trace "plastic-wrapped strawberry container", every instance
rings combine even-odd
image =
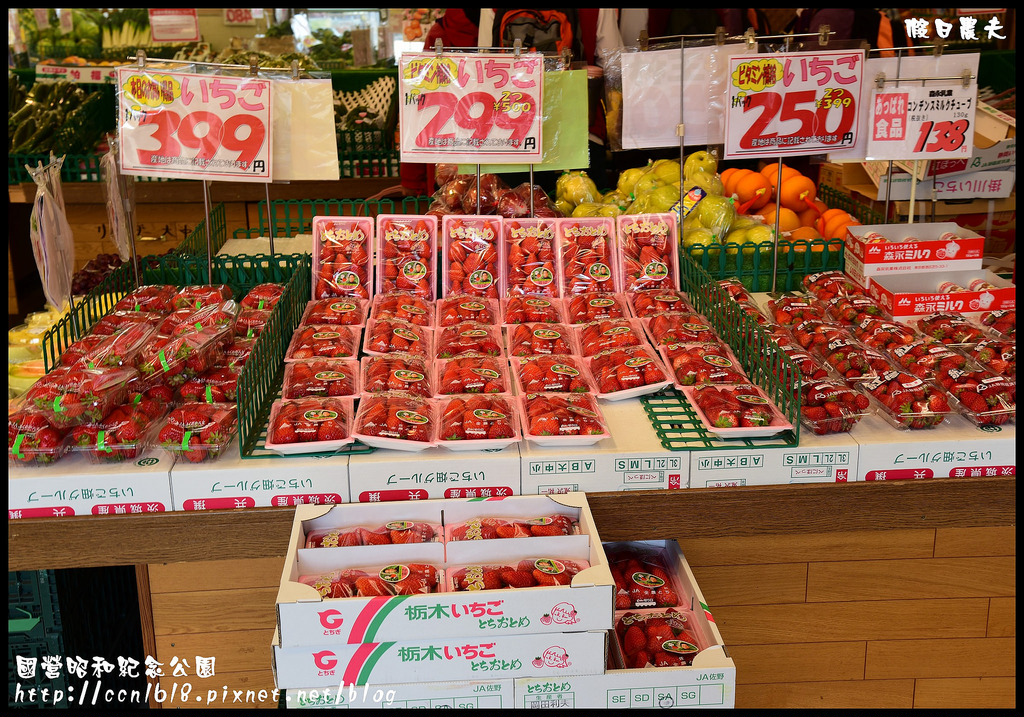
[[[966,370],[976,368],[966,354],[946,345],[931,337],[924,337],[912,343],[898,346],[889,353],[896,368],[912,374],[917,377],[942,385],[950,370]]]
[[[237,386],[238,374],[225,366],[219,366],[210,369],[188,380],[177,389],[177,398],[183,402],[201,402],[212,403],[233,402],[237,401]]]
[[[954,372],[954,380],[947,389],[951,397],[951,406],[959,413],[979,427],[1004,424],[1015,421],[1015,379],[985,370]]]
[[[438,398],[445,396],[461,394],[511,394],[511,380],[508,375],[507,363],[503,358],[483,355],[468,355],[437,361],[437,384],[434,396]]]
[[[616,616],[615,626],[616,646],[624,669],[639,669],[681,667],[690,665],[703,648],[697,627],[691,611],[672,608],[628,612]]]
[[[182,287],[174,298],[172,303],[175,308],[190,308],[197,309],[210,304],[217,304],[233,298],[233,291],[226,285],[193,285]]]
[[[828,369],[817,359],[800,346],[795,343],[790,334],[780,326],[771,334],[779,349],[800,371],[803,378],[816,380],[825,378],[830,376]]]
[[[816,297],[819,301],[826,302],[838,297],[865,296],[866,290],[850,276],[841,271],[835,270],[830,270],[807,275],[803,278],[802,283],[804,290]]]
[[[492,450],[504,448],[520,440],[520,421],[517,403],[511,396],[481,395],[462,395],[438,399],[439,431],[437,444],[451,451]]]
[[[128,402],[116,407],[100,421],[74,427],[70,432],[69,439],[75,451],[84,453],[92,463],[117,463],[135,459],[144,453],[148,446],[148,438],[154,424],[167,414],[171,407],[149,399],[144,399],[136,403]]]
[[[614,293],[622,291],[622,283],[616,260],[616,238],[615,219],[610,217],[565,217],[556,220],[556,253],[562,284],[562,297],[583,293],[601,292]]]
[[[507,297],[501,300],[501,324],[506,325],[516,325],[528,323],[550,323],[557,324],[565,321],[562,301],[559,299],[539,296],[524,295]]]
[[[572,578],[579,572],[589,567],[589,562],[581,560],[568,560],[555,557],[536,557],[523,559],[513,564],[495,564],[449,567],[446,571],[446,592],[479,591],[512,588],[540,587],[571,584]]]
[[[616,586],[615,611],[643,608],[673,608],[683,605],[685,597],[677,576],[669,567],[669,563],[661,551],[650,546],[627,543],[607,542],[604,546],[610,571]]]
[[[312,223],[313,239],[312,294],[313,300],[334,297],[352,297],[369,300],[372,288],[371,275],[374,246],[374,220],[367,217],[315,216]]]
[[[585,357],[593,356],[604,351],[642,346],[647,343],[643,326],[640,320],[634,319],[619,319],[615,320],[600,321],[575,327],[575,336],[581,355]]]
[[[739,278],[735,277],[730,277],[717,281],[718,285],[733,299],[739,301],[741,300],[750,302],[754,301],[753,295],[747,289]]]
[[[275,401],[271,409],[265,446],[268,450],[284,455],[333,452],[354,442],[355,438],[351,435],[354,399],[335,397],[307,397],[299,399]]]
[[[805,380],[801,386],[801,420],[807,428],[817,435],[823,435],[850,431],[869,411],[871,401],[865,396],[840,380]]]
[[[939,312],[917,319],[916,326],[921,334],[934,338],[946,345],[957,347],[965,347],[975,344],[988,337],[980,327],[974,325],[962,315],[943,312]]]
[[[314,587],[322,598],[381,597],[400,595],[428,594],[442,591],[441,586],[443,569],[424,563],[406,563],[370,567],[362,569],[340,569],[317,575],[301,575],[298,579],[300,583]]]
[[[434,326],[434,302],[412,294],[403,292],[395,292],[387,294],[373,296],[369,319],[394,319],[429,328]]]
[[[563,324],[533,323],[506,326],[508,352],[510,356],[519,357],[526,357],[542,355],[556,355],[579,354],[578,346],[572,329]]]
[[[267,282],[259,284],[251,288],[239,302],[239,305],[243,308],[248,308],[258,310],[270,310],[274,308],[284,292],[284,286],[280,284]]]
[[[267,309],[263,310],[250,308],[242,308],[235,323],[235,335],[244,338],[254,338],[258,337],[265,327],[272,314],[272,310]]]
[[[379,214],[376,220],[377,252],[375,274],[375,293],[380,294],[396,291],[410,293],[428,300],[434,300],[438,258],[434,250],[438,243],[438,221],[435,215],[409,215]]]
[[[364,546],[374,545],[440,542],[443,536],[443,529],[441,525],[423,521],[401,520],[393,520],[381,525],[358,525],[312,530],[306,533],[305,548]]]
[[[813,296],[799,295],[790,295],[768,300],[767,305],[768,313],[773,322],[785,326],[789,326],[798,324],[809,319],[820,320],[825,314],[825,304]]]
[[[501,272],[503,264],[501,233],[503,218],[499,216],[463,215],[444,215],[441,221],[443,241],[442,268],[442,296],[457,294],[496,299],[504,294],[504,278]]]
[[[715,330],[705,318],[699,314],[693,313],[674,313],[657,315],[645,321],[644,326],[652,344],[658,346],[671,344],[720,342],[720,338]]]
[[[624,295],[611,293],[594,292],[574,295],[566,298],[564,304],[568,323],[576,325],[590,323],[596,321],[632,318]]]
[[[761,389],[751,384],[712,385],[706,384],[702,386],[683,387],[683,393],[693,407],[705,429],[722,439],[743,438],[760,438],[773,436],[794,427]]]
[[[143,377],[160,376],[162,381],[174,387],[179,386],[189,379],[221,364],[224,360],[224,347],[231,341],[232,335],[230,328],[221,326],[212,326],[174,337],[158,337],[145,346],[137,358],[136,366]]]
[[[29,388],[25,395],[25,399],[44,412],[55,428],[62,429],[100,420],[112,409],[126,400],[129,382],[138,375],[134,368],[90,368],[72,367],[55,369],[41,378]]]
[[[986,339],[973,346],[969,347],[965,350],[966,354],[982,366],[1002,375],[1015,376],[1016,353],[1015,342],[990,339]]]
[[[579,522],[569,515],[556,513],[551,515],[509,518],[503,517],[482,516],[447,524],[444,529],[445,542],[559,536],[580,534]]]
[[[647,289],[628,294],[630,301],[632,313],[634,317],[643,319],[666,313],[695,313],[684,292],[677,289]]]
[[[136,403],[146,400],[152,400],[162,407],[167,408],[174,404],[177,399],[175,389],[161,381],[159,376],[143,379],[139,374],[127,383],[127,402]]]
[[[156,336],[156,328],[148,324],[141,323],[128,326],[116,334],[107,335],[89,334],[72,344],[61,354],[61,366],[80,366],[88,368],[107,367],[132,367],[145,345]]]
[[[755,303],[744,301],[737,301],[736,304],[744,314],[753,319],[758,324],[763,326],[769,324],[770,320]]]
[[[678,221],[675,214],[669,213],[620,215],[616,217],[619,265],[624,291],[629,292],[652,289],[679,289],[678,252],[679,248]]]
[[[210,303],[198,308],[190,307],[178,308],[163,317],[158,326],[158,334],[166,336],[179,336],[197,330],[213,327],[224,327],[234,332],[240,309],[237,303],[231,300],[221,302]]]
[[[349,358],[357,356],[362,332],[360,328],[342,325],[300,325],[294,332],[285,355],[285,362],[315,358]]]
[[[814,345],[814,352],[835,376],[845,381],[853,383],[872,379],[892,369],[892,363],[886,355],[851,338],[839,338],[823,344]]]
[[[999,310],[997,311],[988,311],[983,313],[978,317],[978,321],[985,329],[990,337],[1000,340],[1007,341],[1015,341],[1015,310]]]
[[[858,384],[857,388],[869,395],[878,408],[878,412],[890,425],[902,430],[915,430],[933,428],[941,423],[952,412],[947,395],[942,389],[907,372],[894,370],[872,380]]]
[[[158,327],[165,315],[153,312],[116,310],[109,313],[98,320],[90,330],[91,334],[108,336],[117,333],[134,324],[145,324]]]
[[[826,317],[834,322],[849,326],[857,325],[872,318],[891,321],[892,317],[880,304],[870,297],[861,295],[849,296],[835,296],[825,303],[826,307]]]
[[[556,224],[553,218],[506,218],[502,225],[502,235],[504,239],[504,262],[506,282],[505,296],[541,296],[553,298],[559,297],[560,278],[556,257]]]
[[[439,329],[436,336],[435,353],[437,358],[445,359],[474,354],[489,356],[503,356],[504,352],[500,327],[493,325],[480,324],[472,322],[467,322]]]
[[[356,397],[360,392],[360,363],[356,358],[342,358],[338,359],[305,359],[286,363],[284,373],[282,388],[282,397],[286,400],[314,397]]]
[[[70,449],[71,445],[65,429],[59,428],[52,423],[49,413],[38,408],[29,402],[21,401],[16,404],[14,408],[9,407],[8,422],[8,457],[10,465],[48,465],[61,459]]]
[[[402,392],[425,399],[431,398],[435,390],[435,379],[433,365],[421,357],[403,353],[392,353],[383,355],[363,357],[360,361],[361,392],[372,394],[391,392]]]
[[[153,442],[176,454],[178,460],[199,463],[215,460],[225,451],[232,441],[237,430],[237,406],[230,403],[205,403],[196,402],[183,404],[172,410],[159,425]]]
[[[521,358],[513,356],[510,360],[518,394],[547,393],[596,393],[596,389],[581,359],[575,356],[567,355],[543,355]]]
[[[363,351],[370,355],[384,355],[390,353],[408,353],[425,359],[433,356],[434,342],[434,330],[398,320],[384,319],[369,320],[366,328],[363,343]]]
[[[542,446],[590,445],[610,436],[607,425],[595,399],[591,394],[527,394],[519,396],[523,438]]]
[[[663,361],[669,367],[674,385],[680,390],[685,386],[701,385],[706,383],[719,384],[745,383],[749,381],[738,361],[726,345],[719,342],[707,343],[672,344],[661,346],[660,350]]]
[[[364,300],[352,297],[336,297],[332,298],[312,300],[308,303],[300,321],[301,325],[334,325],[357,326],[365,325],[369,304]]]
[[[897,322],[874,318],[868,318],[853,327],[854,336],[867,346],[889,352],[894,350],[901,345],[910,344],[922,337],[913,328]]]
[[[224,346],[224,361],[222,365],[236,373],[240,372],[251,354],[256,338],[252,337],[247,338],[245,337],[234,336],[232,342]]]
[[[437,301],[436,322],[436,327],[443,328],[466,322],[472,322],[480,324],[495,325],[500,324],[500,307],[499,300],[472,296],[462,294],[447,296]]]
[[[113,307],[113,311],[139,311],[166,314],[174,310],[174,300],[179,291],[178,287],[171,285],[145,285],[137,288],[120,299]]]
[[[588,371],[597,390],[596,396],[603,400],[614,401],[632,398],[657,392],[672,384],[672,379],[656,351],[646,343],[642,345],[620,349],[606,350],[586,359]]]
[[[423,399],[391,393],[374,395],[364,394],[360,399],[352,434],[361,442],[373,447],[416,452],[435,446],[438,426],[436,402],[432,399]]]

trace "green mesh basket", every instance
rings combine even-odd
[[[207,257],[207,217],[203,216],[189,235],[176,247],[172,250],[173,254]],[[210,252],[215,255],[223,246],[227,239],[226,222],[226,208],[224,203],[219,203],[210,211],[209,222],[211,233],[209,238],[210,244]]]
[[[776,248],[772,242],[739,245],[733,242],[712,246],[696,245],[687,250],[691,260],[715,280],[733,277],[737,277],[750,292],[778,292],[801,290],[803,279],[806,275],[828,270],[842,270],[844,266],[844,243],[841,239],[795,240],[781,239]],[[773,253],[777,254],[777,267],[773,263]]]
[[[263,200],[257,206],[258,226],[251,229],[235,229],[232,238],[252,238],[268,236],[270,227],[274,226],[274,237],[289,237],[312,232],[312,221],[315,216],[362,216],[375,217],[379,214],[424,214],[432,201],[430,196],[372,199],[310,200],[272,200],[269,205]]]

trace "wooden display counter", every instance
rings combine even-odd
[[[587,494],[602,539],[677,539],[686,555],[737,666],[737,708],[817,708],[1015,707],[1015,478],[996,477],[604,493]],[[9,570],[136,564],[143,598],[148,652],[165,663],[174,655],[217,655],[217,680],[235,689],[273,689],[269,647],[275,623],[274,603],[292,518],[290,508],[267,508],[242,511],[9,520]]]

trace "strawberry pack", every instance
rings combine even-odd
[[[615,252],[615,219],[610,217],[567,217],[556,220],[557,241],[556,245],[562,284],[562,296],[566,297],[580,293],[607,292],[613,293],[621,291],[621,282],[616,265]]]
[[[439,444],[451,450],[477,450],[502,448],[519,440],[519,419],[515,402],[510,397],[486,395],[466,395],[443,398],[438,401],[440,419]]]
[[[519,218],[504,220],[502,227],[505,250],[506,296],[540,296],[554,298],[559,295],[559,277],[556,272],[555,240],[556,228],[554,220],[549,218]]]
[[[206,304],[197,308],[189,306],[177,309],[163,317],[158,326],[158,334],[165,336],[180,336],[193,331],[213,327],[224,327],[233,333],[240,309],[237,303],[232,300]]]
[[[54,425],[50,414],[41,410],[28,401],[19,401],[14,408],[9,408],[8,417],[8,455],[10,464],[46,465],[55,462],[65,455],[71,447],[65,430]]]
[[[754,297],[747,289],[739,278],[733,277],[729,277],[718,281],[717,283],[728,295],[732,300],[741,301],[754,302]]]
[[[365,300],[349,297],[342,297],[313,300],[309,302],[304,312],[300,323],[306,325],[335,325],[356,326],[365,325],[368,308],[368,304]]]
[[[416,520],[392,520],[382,525],[365,525],[337,527],[311,530],[306,533],[304,548],[363,546],[376,545],[439,542],[443,534],[442,525]]]
[[[573,355],[541,355],[521,358],[514,357],[510,359],[519,394],[546,393],[593,393],[595,389],[580,360]]]
[[[520,397],[524,438],[540,445],[568,445],[573,444],[588,445],[609,436],[606,424],[595,399],[589,394],[527,394]]]
[[[679,667],[690,665],[702,648],[698,637],[699,631],[693,624],[692,613],[670,607],[664,610],[628,611],[617,617],[615,631],[618,653],[623,668],[628,669]]]
[[[436,392],[437,397],[460,394],[511,394],[511,387],[506,362],[498,357],[483,355],[467,355],[438,361],[437,372],[438,376]]]
[[[333,397],[307,397],[298,399],[275,401],[271,409],[266,446],[268,450],[288,455],[294,454],[333,451],[354,441],[351,432],[354,399]]]
[[[901,345],[892,350],[890,354],[897,367],[920,378],[942,384],[943,377],[953,370],[963,370],[968,368],[969,360],[966,355],[930,337],[924,337],[910,344]]]
[[[244,338],[257,338],[269,321],[272,314],[271,309],[264,310],[252,308],[242,308],[239,313],[234,325],[235,335]]]
[[[444,297],[437,302],[437,311],[436,326],[443,328],[466,322],[472,322],[491,325],[499,325],[499,300],[477,297],[463,294]]]
[[[235,402],[237,398],[237,386],[238,374],[224,366],[218,366],[210,369],[188,380],[177,388],[177,396],[180,401],[187,402],[201,402],[212,403]]]
[[[1015,342],[991,339],[986,339],[973,346],[965,347],[967,355],[984,367],[1002,375],[1015,376]]]
[[[874,318],[868,318],[853,327],[854,337],[869,347],[891,352],[901,345],[911,344],[921,337],[913,328],[900,323]]]
[[[440,329],[437,333],[435,351],[437,358],[444,359],[476,354],[487,356],[502,356],[504,352],[500,327],[495,325],[481,324],[473,322],[466,322]]]
[[[999,310],[997,311],[988,311],[981,314],[978,319],[980,324],[987,329],[990,335],[998,340],[1015,341],[1015,310]]]
[[[358,355],[361,330],[357,327],[338,325],[301,325],[294,331],[285,355],[285,362],[315,358],[348,358]]]
[[[436,566],[419,563],[408,564],[396,564],[368,569],[353,569],[335,570],[325,574],[299,577],[299,582],[314,587],[321,596],[325,598],[378,597],[384,596],[426,594],[439,592],[442,573]]]
[[[621,294],[595,292],[572,295],[564,300],[568,321],[572,324],[584,324],[597,321],[630,318],[629,309]]]
[[[144,324],[159,327],[164,315],[153,312],[140,311],[116,310],[108,313],[97,321],[90,330],[90,334],[109,336],[120,332],[129,326],[137,324]]]
[[[655,346],[674,344],[719,342],[719,338],[715,330],[703,316],[695,313],[675,313],[656,315],[646,322],[647,332]]]
[[[384,319],[376,319],[368,322],[365,333],[363,348],[364,352],[371,355],[382,355],[390,353],[407,353],[426,358],[431,357],[433,349],[433,330],[398,320]]]
[[[679,242],[676,216],[670,213],[648,214],[619,215],[616,219],[618,238],[619,263],[624,291],[629,292],[654,289],[676,289],[679,283],[677,261]]]
[[[361,359],[361,389],[363,393],[375,394],[394,391],[400,392],[426,399],[431,398],[435,390],[433,366],[421,357],[403,353],[395,353],[377,356],[366,356]]]
[[[812,349],[825,365],[831,368],[837,376],[846,381],[855,382],[867,380],[878,376],[892,368],[890,360],[882,353],[875,349],[870,348],[851,338],[837,338],[826,343],[813,345]]]
[[[803,382],[800,388],[801,396],[801,417],[805,425],[816,435],[822,435],[849,431],[869,412],[870,400],[863,394],[853,389],[842,381],[834,380],[812,380]]]
[[[987,337],[981,328],[974,325],[964,317],[958,314],[939,312],[918,319],[916,323],[917,328],[922,334],[936,339],[944,344],[954,346],[963,346],[975,344]]]
[[[68,347],[61,355],[60,364],[64,366],[80,366],[88,368],[107,367],[132,367],[144,347],[156,334],[156,328],[148,324],[141,323],[128,326],[119,332],[110,335],[88,334]]]
[[[420,326],[431,328],[434,324],[434,303],[428,299],[404,292],[394,292],[387,294],[374,296],[370,312],[369,319],[396,319]]]
[[[606,543],[605,548],[612,577],[616,586],[615,611],[642,608],[667,608],[681,605],[681,594],[677,580],[669,568],[669,564],[662,552],[648,546],[625,543]]]
[[[136,366],[143,377],[159,377],[161,381],[176,388],[190,379],[224,362],[224,348],[231,340],[232,333],[227,326],[210,326],[178,336],[167,336],[157,337],[143,348],[136,361]]]
[[[894,427],[913,430],[931,428],[939,425],[952,410],[945,393],[938,387],[907,372],[893,370],[858,386],[875,399],[880,407],[880,414]]]
[[[526,323],[507,327],[509,356],[526,357],[541,355],[569,355],[577,353],[575,340],[572,331],[566,324],[549,324],[545,323],[537,324]]]
[[[174,300],[179,291],[178,287],[171,285],[144,285],[133,290],[119,300],[113,307],[113,311],[126,311],[149,312],[161,314],[167,314],[174,310]]]
[[[841,324],[849,326],[857,325],[870,318],[876,318],[891,321],[891,316],[883,307],[870,297],[861,295],[847,296],[836,297],[826,302],[826,315],[828,319]]]
[[[410,293],[429,300],[435,299],[435,283],[437,275],[437,256],[433,248],[437,246],[438,223],[437,216],[399,215],[380,214],[376,221],[377,250],[375,287],[378,294],[396,291]]]
[[[314,300],[335,297],[353,297],[366,300],[371,296],[371,263],[373,255],[374,224],[372,219],[363,217],[315,216],[312,223],[313,241],[312,296]]]
[[[501,252],[503,248],[501,237],[502,218],[497,216],[461,215],[447,215],[442,218],[442,230],[444,247],[442,284],[443,295],[462,294],[470,296],[498,299],[503,293],[503,278],[499,269],[502,264]]]
[[[668,386],[672,382],[658,356],[649,345],[643,345],[620,349],[613,349],[601,352],[588,359],[587,368],[597,389],[597,397],[606,400],[621,400],[656,392]]]
[[[1015,421],[1015,380],[986,370],[956,371],[951,373],[951,382],[947,389],[953,399],[953,406],[961,414],[978,426],[999,425]]]
[[[586,357],[592,356],[607,350],[641,346],[646,343],[643,327],[640,321],[635,319],[614,319],[612,320],[599,321],[576,327],[576,340],[581,354]]]
[[[155,439],[157,444],[174,453],[181,459],[194,464],[214,460],[219,457],[233,440],[237,427],[237,408],[235,404],[225,403],[207,403],[195,402],[183,404],[172,410],[159,425]]]
[[[446,542],[457,541],[503,539],[534,537],[547,537],[579,534],[579,523],[571,516],[560,513],[536,517],[504,517],[478,516],[446,525],[444,533]]]
[[[799,296],[789,295],[767,301],[767,308],[769,316],[773,322],[783,326],[791,326],[807,320],[820,320],[825,314],[825,305],[813,296]]]
[[[258,310],[270,310],[274,308],[284,293],[284,286],[280,284],[268,282],[254,285],[238,303],[243,308],[248,308]]]
[[[553,557],[524,558],[513,564],[487,564],[457,567],[446,569],[446,581],[447,591],[455,592],[495,590],[509,588],[524,588],[569,585],[575,575],[589,566],[588,561],[560,559]]]
[[[670,344],[661,347],[662,356],[666,364],[671,368],[675,384],[679,387],[698,385],[709,383],[744,383],[749,381],[742,368],[725,345],[719,342],[714,343]]]
[[[71,367],[55,369],[38,380],[25,394],[26,400],[45,413],[54,427],[62,429],[100,420],[112,409],[126,400],[129,382],[137,376],[137,371],[129,368],[93,368]]]
[[[77,426],[72,429],[69,437],[74,450],[85,453],[89,460],[94,463],[115,463],[136,459],[146,450],[148,434],[151,425],[165,414],[167,407],[150,399],[143,399],[135,403],[128,402],[117,406],[100,421]]]
[[[364,444],[375,447],[412,451],[422,450],[435,444],[437,429],[436,404],[432,399],[421,399],[409,396],[393,394],[364,395],[360,398],[353,431],[354,436]]]
[[[501,324],[506,325],[515,325],[527,323],[564,323],[562,304],[558,299],[527,295],[517,295],[501,299]]]
[[[185,308],[197,309],[210,304],[218,304],[233,298],[233,292],[227,285],[222,284],[218,285],[191,285],[180,288],[171,303],[176,309]]]
[[[676,289],[645,289],[629,294],[632,312],[635,317],[643,319],[666,313],[695,313],[684,293]]]
[[[359,362],[356,358],[326,359],[318,359],[299,360],[286,363],[284,373],[282,388],[282,396],[285,400],[312,397],[356,397],[361,389],[360,381]]]
[[[866,295],[865,289],[851,277],[837,269],[808,275],[803,278],[802,283],[805,290],[822,302],[827,302],[837,297],[843,297],[862,296]]]
[[[707,384],[702,386],[684,387],[683,392],[694,408],[701,422],[707,430],[721,438],[735,438],[768,437],[793,428],[769,398],[758,388],[751,384]]]

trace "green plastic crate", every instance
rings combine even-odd
[[[235,229],[232,238],[251,238],[268,236],[272,224],[275,237],[289,237],[312,232],[312,221],[315,216],[366,216],[375,218],[379,214],[424,214],[433,198],[425,196],[413,197],[370,199],[306,200],[272,200],[269,205],[263,200],[257,205],[258,226],[250,229]]]
[[[52,570],[9,572],[9,708],[65,707],[67,703],[67,677],[64,668],[53,680],[48,677],[41,666],[44,656],[64,656],[64,645],[56,581]],[[18,657],[36,661],[36,666],[31,675],[22,676],[18,674]],[[44,688],[50,689],[50,696],[44,704],[40,691]],[[55,689],[63,693],[64,699],[54,699]],[[34,699],[30,699],[29,689],[36,689]]]

